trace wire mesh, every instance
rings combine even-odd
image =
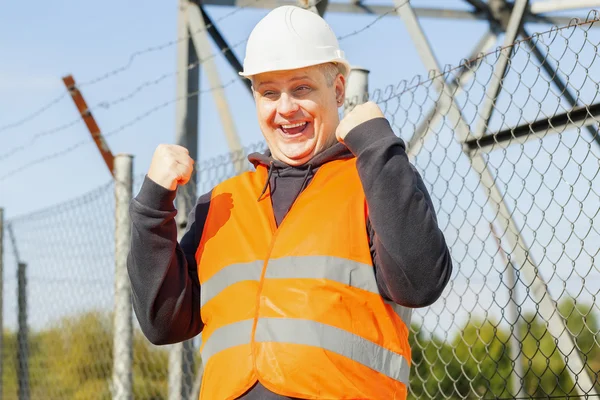
[[[410,384],[410,399],[573,398],[593,393],[591,385],[600,391],[600,332],[598,296],[600,292],[600,188],[600,154],[597,97],[600,74],[597,39],[590,34],[590,25],[599,23],[594,15],[588,20],[523,39],[511,46],[512,55],[484,137],[475,137],[472,132],[481,119],[480,108],[501,52],[495,51],[426,78],[420,77],[372,92],[369,97],[379,104],[398,135],[411,145],[407,150],[427,185],[453,259],[454,274],[440,299],[430,307],[416,310],[411,328],[412,365]],[[28,385],[31,398],[73,399],[110,398],[113,394],[113,308],[115,256],[115,220],[114,185],[110,183],[80,198],[8,222],[4,286],[5,320],[2,398],[15,399],[25,380],[17,356],[28,353]],[[154,347],[143,337],[134,318],[133,355],[133,392],[136,399],[168,398],[168,347]],[[265,143],[257,143],[241,151],[197,163],[197,178],[188,192],[191,202],[223,180],[251,168],[245,156],[266,149]],[[18,293],[17,264],[26,265],[27,353],[19,349]],[[460,89],[455,84],[465,71],[473,75]],[[202,368],[196,351],[193,362],[194,375]],[[143,178],[143,174],[134,179],[134,195],[138,192]],[[464,126],[452,115],[451,106],[455,103]],[[185,391],[197,390],[197,381],[186,383]],[[577,104],[571,104],[564,92],[568,91]],[[434,119],[431,109],[441,114]]]

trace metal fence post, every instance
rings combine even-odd
[[[359,67],[353,66],[349,72],[346,86],[346,90],[344,106],[344,115],[348,114],[351,110],[359,104],[365,103],[369,99],[368,86],[368,80],[369,70]]]
[[[130,283],[127,272],[127,257],[130,247],[131,224],[129,214],[129,207],[132,197],[133,169],[132,165],[133,155],[120,154],[115,157],[114,169],[115,183],[115,275],[113,352],[114,356],[113,363],[113,400],[127,400],[132,399],[132,362],[133,356],[132,352],[133,342],[131,291]]]
[[[200,85],[200,62],[190,34],[189,17],[190,2],[186,0],[179,0],[178,20],[177,25],[179,42],[177,46],[177,69],[185,72],[178,75],[176,86],[177,97],[182,100],[177,102],[176,111],[176,123],[175,140],[177,144],[187,148],[192,159],[197,160],[199,98],[198,94]],[[185,342],[173,344],[170,348],[168,374],[168,400],[184,400],[188,398],[193,386],[194,374],[193,375],[194,363],[193,357],[194,351],[193,341],[189,340]],[[176,220],[178,228],[178,240],[180,239],[187,224],[187,216],[194,203],[196,190],[195,186],[196,176],[195,170],[189,182],[185,187],[179,188],[176,201],[178,213]],[[196,67],[190,68],[190,64]]]
[[[18,392],[18,396],[19,400],[27,400],[30,398],[29,383],[29,353],[28,338],[27,315],[27,299],[26,276],[26,263],[19,261],[17,272],[18,296],[18,325],[17,344]]]

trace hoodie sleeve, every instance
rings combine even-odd
[[[201,196],[189,215],[187,226],[179,244],[177,239],[176,210],[174,206],[176,191],[169,191],[146,177],[139,193],[130,203],[130,214],[132,222],[131,248],[128,255],[127,266],[132,288],[132,300],[134,310],[143,332],[150,342],[156,345],[171,344],[192,338],[201,332],[203,326],[200,316],[200,290],[195,254],[202,232],[210,201],[210,193]]]
[[[345,144],[357,158],[357,168],[365,193],[369,214],[368,226],[378,286],[383,296],[402,306],[417,308],[431,305],[439,298],[452,273],[452,261],[443,234],[439,228],[431,199],[420,175],[408,160],[404,142],[396,136],[386,118],[378,118],[366,122],[356,127],[346,135]]]

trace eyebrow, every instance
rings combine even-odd
[[[305,79],[312,80],[308,75],[301,75],[303,76],[296,77],[289,79],[286,83],[302,80],[307,80]],[[258,84],[256,88],[258,89],[259,88],[264,85],[272,84],[275,82],[273,81],[263,81]]]

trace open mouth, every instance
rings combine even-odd
[[[281,130],[285,135],[292,136],[298,135],[305,131],[305,129],[309,126],[309,122],[303,121],[305,122],[300,122],[292,124],[279,125]]]

